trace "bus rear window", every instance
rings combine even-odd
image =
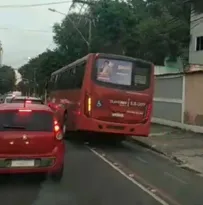
[[[129,61],[120,60],[103,58],[99,58],[96,62],[96,81],[101,84],[110,86],[115,87],[117,86],[122,87],[126,89],[138,89],[140,90],[148,88],[150,83],[150,73],[151,75],[150,69],[151,65],[149,64],[143,63],[146,65],[141,65],[140,63],[136,63]]]
[[[137,67],[134,71],[133,80],[133,82],[135,86],[142,85],[147,85],[148,83],[149,68],[141,68]]]

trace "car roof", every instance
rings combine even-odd
[[[52,109],[46,105],[40,104],[26,104],[25,108],[23,103],[9,103],[7,104],[1,104],[0,109],[0,111],[7,110],[13,110],[24,109],[28,109],[32,110],[52,112],[53,113]]]

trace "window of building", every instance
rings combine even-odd
[[[196,38],[196,51],[202,51],[203,49],[203,36],[200,36]]]

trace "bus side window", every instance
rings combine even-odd
[[[65,71],[61,73],[60,84],[60,89],[63,89],[61,90],[65,89],[69,89],[70,87],[71,80],[70,77],[70,70],[68,69],[66,70]]]
[[[53,77],[52,75],[50,79],[46,81],[45,88],[46,91],[49,92],[54,90],[54,84],[56,76],[54,74]]]
[[[75,72],[75,67],[71,67],[69,70],[68,77],[69,75],[69,81],[68,79],[69,87],[68,85],[69,89],[75,89],[75,83],[76,79]]]
[[[54,90],[54,86],[55,88],[54,84],[55,85],[56,76],[54,75],[49,82],[48,87],[50,90]]]
[[[55,80],[54,81],[54,85],[53,89],[56,90],[60,89],[60,83],[59,85],[60,81],[60,78],[61,74],[57,74]]]
[[[76,71],[75,75],[76,77],[75,84],[75,88],[77,89],[82,87],[83,83],[83,81],[85,73],[85,68],[86,64],[84,61],[83,63],[79,65],[76,67]]]

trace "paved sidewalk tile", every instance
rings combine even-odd
[[[134,139],[140,143],[149,147],[152,149],[162,153],[174,159],[179,162],[181,166],[188,168],[203,174],[203,134],[201,134],[185,131],[183,130],[161,125],[156,124],[152,124],[150,137],[146,138],[142,137],[133,137],[133,140]]]

